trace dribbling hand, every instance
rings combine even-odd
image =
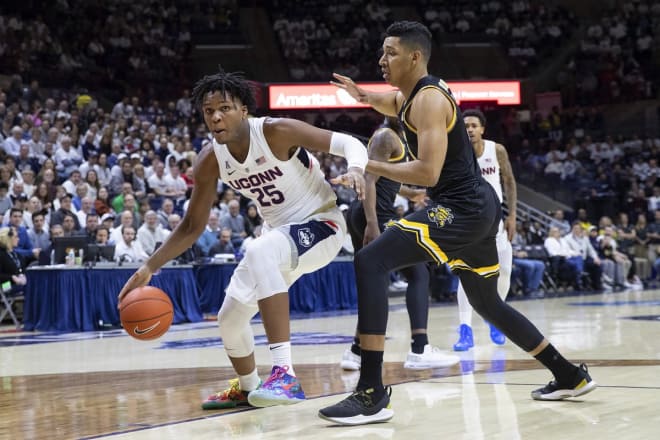
[[[152,273],[150,269],[145,265],[143,265],[130,277],[123,287],[121,291],[118,296],[118,307],[124,297],[135,288],[147,285],[152,277]]]
[[[350,169],[345,173],[329,180],[333,184],[339,184],[348,187],[353,188],[357,194],[358,200],[364,200],[365,186],[365,182],[364,177],[361,171],[357,169]]]
[[[330,81],[330,83],[340,88],[345,90],[355,99],[359,102],[363,103],[368,104],[368,95],[366,90],[362,88],[357,86],[351,78],[337,73],[333,73],[333,77],[339,82],[334,81]]]

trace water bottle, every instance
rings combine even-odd
[[[73,249],[69,249],[69,251],[65,260],[66,265],[69,266],[73,266],[75,263],[75,253]]]
[[[78,255],[79,256],[75,257],[75,265],[82,265],[83,259],[83,249],[79,249]]]

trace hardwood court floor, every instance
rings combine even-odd
[[[318,409],[342,399],[357,381],[358,373],[344,373],[337,363],[351,338],[355,324],[355,314],[308,317],[292,321],[295,368],[309,400],[293,406],[225,411],[202,411],[198,405],[205,396],[223,388],[234,375],[220,346],[214,322],[173,327],[161,340],[147,343],[130,339],[120,331],[67,334],[14,333],[6,326],[0,334],[0,439],[61,439],[86,438],[137,439],[208,439],[215,438],[268,439],[432,439],[655,439],[660,425],[660,343],[657,337],[660,326],[660,291],[644,291],[512,302],[513,306],[525,313],[569,359],[586,362],[601,388],[577,401],[539,402],[531,400],[528,392],[550,380],[550,374],[509,341],[502,348],[491,345],[485,324],[475,316],[474,323],[476,348],[461,355],[461,364],[446,369],[415,371],[402,369],[409,339],[407,314],[399,298],[392,300],[385,365],[385,382],[393,385],[392,403],[395,415],[390,423],[353,427],[333,427],[316,416]],[[455,305],[431,308],[429,330],[433,344],[447,349],[455,342],[457,314]],[[267,348],[258,344],[256,351],[262,377],[269,371]],[[258,342],[262,342],[263,329],[258,322],[253,326]]]

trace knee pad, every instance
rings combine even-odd
[[[258,309],[254,307],[243,304],[230,297],[226,297],[220,310],[217,317],[220,333],[227,355],[232,358],[240,358],[245,357],[253,353],[254,349],[254,337],[250,322],[251,318],[257,313]]]

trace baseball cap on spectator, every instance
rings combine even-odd
[[[115,219],[115,215],[109,212],[104,214],[101,217],[101,222],[105,222],[107,220],[113,220]]]
[[[133,153],[130,155],[130,159],[141,159],[141,155],[138,153]]]
[[[118,160],[120,161],[124,159],[127,159],[128,158],[127,154],[123,153],[120,153],[117,157]]]

